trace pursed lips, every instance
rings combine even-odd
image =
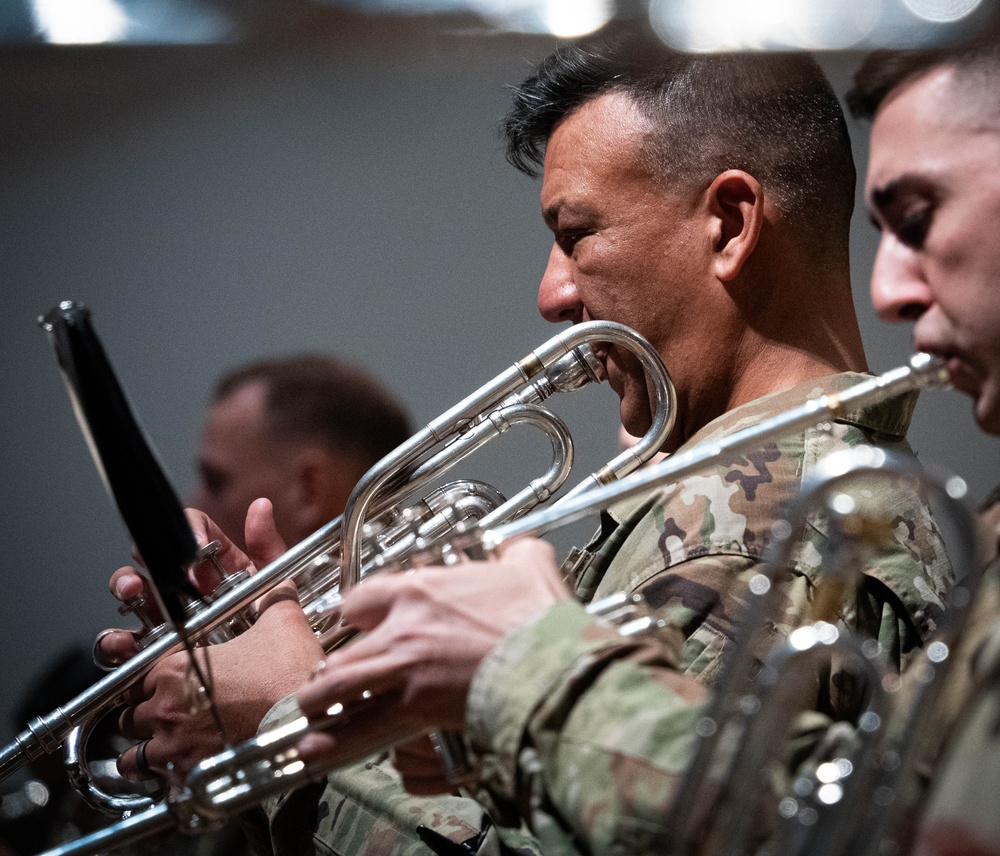
[[[951,383],[954,388],[973,396],[977,395],[980,389],[980,373],[964,354],[953,347],[937,342],[922,341],[915,337],[914,344],[914,350],[930,353],[944,360],[948,370]]]

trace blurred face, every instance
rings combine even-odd
[[[953,385],[973,398],[976,422],[989,433],[1000,434],[1000,116],[995,108],[985,110],[974,94],[953,89],[950,69],[937,69],[901,87],[880,107],[873,124],[866,198],[875,224],[882,232],[871,285],[872,301],[883,320],[914,322],[914,348],[936,354],[946,359]]]
[[[234,542],[244,548],[244,523],[248,507],[257,498],[266,497],[272,501],[279,531],[287,540],[290,536],[285,520],[292,499],[288,494],[292,487],[288,462],[288,451],[267,436],[263,427],[264,388],[261,384],[253,383],[238,389],[211,407],[205,423],[197,460],[199,484],[196,494],[188,499],[188,504],[207,513]]]
[[[681,419],[707,421],[715,416],[705,399],[712,377],[730,358],[713,328],[722,311],[714,281],[706,280],[712,241],[703,219],[697,216],[700,194],[665,191],[650,175],[640,158],[640,144],[650,125],[627,96],[609,93],[579,106],[556,127],[547,143],[541,199],[543,218],[555,237],[537,301],[542,314],[549,322],[603,320],[621,322],[646,337],[661,355],[677,386]],[[620,396],[622,421],[630,433],[641,437],[651,424],[649,396],[641,366],[629,355],[613,348],[602,354],[611,385]]]

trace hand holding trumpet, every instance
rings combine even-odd
[[[480,664],[509,630],[571,595],[559,576],[551,545],[537,539],[521,539],[507,548],[500,559],[441,567],[425,567],[409,573],[371,577],[347,594],[343,608],[344,619],[367,635],[330,654],[298,693],[299,706],[311,720],[322,720],[331,706],[366,692],[394,699],[392,705],[378,706],[377,728],[384,733],[440,728],[462,731],[469,685]],[[440,769],[422,741],[396,751],[394,761],[408,791],[420,794],[440,793],[451,789],[440,775]],[[332,733],[319,731],[305,738],[298,748],[306,761],[336,757],[344,745],[351,745],[372,722],[361,717]]]
[[[258,621],[237,639],[198,650],[208,654],[214,694],[229,742],[250,738],[271,706],[297,687],[303,712],[318,721],[338,699],[355,697],[366,691],[393,701],[385,705],[376,702],[379,732],[395,733],[440,727],[462,730],[466,695],[477,667],[509,629],[570,595],[559,576],[550,544],[525,538],[509,546],[500,560],[443,567],[427,567],[410,573],[373,577],[346,595],[344,621],[368,634],[322,660],[322,649],[298,605],[291,582],[280,586],[258,602]],[[221,750],[222,739],[207,711],[191,705],[191,683],[186,654],[165,657],[127,693],[128,707],[120,719],[121,732],[140,744],[119,757],[119,772],[132,780],[171,769],[184,775],[200,760]],[[260,499],[249,508],[246,524],[247,558],[202,512],[187,511],[198,543],[220,540],[219,560],[227,569],[264,566],[286,549],[273,526],[270,502]],[[408,789],[415,793],[439,793],[448,789],[425,740],[398,750],[394,755]],[[358,719],[347,734],[339,725],[336,736],[320,731],[303,741],[303,756],[318,759],[338,754],[345,744],[364,739],[372,717]],[[94,650],[104,661],[122,663],[137,652],[135,637],[130,631],[115,630],[102,633]],[[122,567],[111,576],[111,591],[120,601],[139,595],[145,582],[133,567]],[[211,590],[211,582],[202,574],[194,580],[201,590]]]
[[[128,706],[119,721],[123,735],[141,742],[121,755],[117,764],[122,775],[134,780],[171,769],[182,776],[205,757],[222,749],[223,739],[236,743],[253,736],[261,719],[274,703],[301,684],[323,652],[298,603],[293,582],[288,582],[276,587],[257,602],[258,620],[248,631],[228,642],[197,649],[207,673],[212,675],[213,694],[226,734],[221,736],[205,705],[196,703],[187,653],[177,653],[164,658],[125,694]],[[258,499],[249,509],[245,529],[250,558],[237,548],[205,514],[191,509],[186,513],[199,544],[218,539],[221,545],[216,557],[228,572],[247,567],[263,567],[286,550],[273,524],[270,501]],[[136,639],[130,631],[117,630],[101,634],[94,653],[106,662],[120,663],[137,653]],[[113,594],[122,601],[140,594],[146,583],[133,567],[122,567],[113,574],[110,585]],[[196,566],[195,583],[201,591],[211,591],[213,584],[204,573],[205,568]]]

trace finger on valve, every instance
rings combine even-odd
[[[274,523],[272,502],[265,498],[258,498],[249,506],[245,524],[245,537],[252,562],[258,569],[270,563],[286,552],[287,548]]]

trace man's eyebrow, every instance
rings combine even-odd
[[[868,202],[869,207],[872,212],[876,212],[883,213],[894,204],[898,197],[905,178],[897,178],[880,187],[873,189],[870,195]]]
[[[543,219],[550,227],[554,228],[558,223],[560,215],[585,217],[590,215],[589,210],[577,204],[559,199],[558,199],[543,208],[542,213]]]
[[[902,199],[908,194],[920,195],[929,198],[939,198],[941,191],[935,182],[922,174],[908,173],[889,180],[883,185],[873,189],[868,200],[868,208],[874,213],[879,213],[885,215],[895,206],[899,205]]]

